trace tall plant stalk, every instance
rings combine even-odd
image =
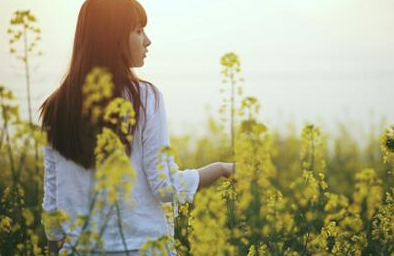
[[[219,112],[222,116],[222,121],[227,121],[225,116],[230,112],[230,147],[231,157],[234,157],[235,133],[236,119],[235,121],[236,105],[236,96],[241,96],[243,92],[241,82],[243,82],[243,78],[239,78],[238,76],[241,71],[239,58],[235,53],[231,52],[226,54],[221,57],[221,64],[224,69],[220,72],[223,76],[222,85],[220,92],[225,94],[229,91],[229,96],[225,95],[221,106]]]
[[[29,9],[24,11],[15,11],[10,22],[10,26],[7,32],[10,37],[9,41],[10,47],[10,53],[23,63],[25,73],[25,77],[27,100],[28,117],[30,129],[33,138],[35,163],[35,175],[38,176],[40,171],[39,162],[39,151],[37,139],[35,136],[35,132],[36,128],[33,122],[32,113],[31,90],[31,77],[29,60],[31,55],[41,56],[42,52],[36,50],[37,45],[41,38],[41,29],[38,27],[36,18]],[[36,182],[34,190],[36,195],[38,195],[39,187],[38,181]],[[21,42],[18,49],[18,42]]]

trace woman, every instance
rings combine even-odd
[[[90,186],[95,178],[92,174],[94,159],[93,148],[95,138],[92,134],[93,125],[86,121],[82,115],[82,105],[83,97],[81,89],[87,74],[95,67],[103,67],[112,73],[114,86],[113,97],[122,97],[131,101],[136,113],[136,123],[130,131],[133,136],[133,142],[125,145],[126,151],[129,155],[136,173],[136,179],[133,186],[132,197],[138,202],[132,207],[125,204],[121,204],[122,222],[122,238],[126,243],[122,243],[115,217],[111,218],[102,236],[107,255],[138,255],[139,249],[149,239],[153,240],[174,233],[168,228],[161,202],[171,202],[182,193],[186,195],[183,201],[179,199],[179,203],[192,202],[196,191],[208,186],[221,177],[230,177],[234,172],[234,163],[213,163],[199,169],[176,171],[173,179],[160,179],[157,171],[159,148],[169,145],[165,107],[162,93],[153,85],[140,79],[133,73],[132,68],[142,66],[151,42],[143,30],[147,23],[147,16],[142,6],[136,0],[86,0],[81,8],[77,23],[72,57],[69,69],[60,87],[42,104],[40,116],[42,121],[42,128],[47,132],[48,144],[44,149],[44,164],[45,168],[44,185],[43,211],[49,213],[59,210],[66,211],[74,221],[77,215],[88,211]],[[57,255],[60,248],[58,241],[63,241],[66,236],[71,239],[62,244],[62,252],[69,251],[78,239],[80,230],[73,230],[64,223],[57,228],[45,227],[46,234],[50,251]],[[171,157],[168,165],[163,168],[168,175],[171,167],[178,167]],[[170,186],[175,187],[175,193],[159,193]],[[168,255],[176,255],[175,251],[168,250]]]

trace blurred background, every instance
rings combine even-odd
[[[146,30],[152,41],[144,67],[136,70],[137,74],[157,85],[164,94],[171,133],[182,134],[187,132],[202,133],[208,116],[218,117],[218,109],[223,97],[218,91],[222,80],[220,73],[220,56],[232,50],[240,56],[245,95],[252,95],[262,102],[261,120],[271,128],[285,131],[291,122],[299,132],[306,121],[323,126],[325,131],[335,133],[338,122],[347,122],[352,128],[355,136],[362,136],[373,130],[380,133],[384,127],[394,119],[394,65],[394,2],[390,0],[231,0],[201,1],[193,0],[139,0],[147,10],[149,20]],[[43,35],[38,47],[44,55],[31,60],[33,109],[36,122],[38,108],[42,101],[57,87],[67,68],[71,53],[76,21],[82,0],[55,1],[51,0],[1,0],[0,21],[0,83],[15,91],[21,103],[22,116],[27,117],[26,92],[22,64],[9,53],[7,30],[13,11],[30,9],[36,16]]]

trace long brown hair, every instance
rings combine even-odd
[[[141,4],[134,0],[86,0],[80,10],[77,23],[71,61],[68,71],[65,75],[60,87],[49,96],[40,107],[40,118],[42,122],[42,129],[47,132],[48,143],[66,158],[72,160],[87,169],[94,166],[94,150],[96,135],[92,126],[82,115],[82,87],[85,78],[92,68],[97,66],[106,68],[112,74],[114,86],[113,97],[122,97],[122,93],[126,92],[131,96],[136,115],[136,123],[130,133],[134,134],[139,118],[139,109],[142,108],[145,116],[146,112],[140,98],[139,80],[130,68],[131,58],[132,53],[129,47],[129,33],[139,27],[145,27],[147,23],[147,16]],[[128,155],[131,151],[131,145],[124,142]],[[153,85],[148,83],[153,89]]]

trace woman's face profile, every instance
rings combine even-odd
[[[142,67],[144,64],[144,59],[146,56],[147,50],[148,52],[147,48],[151,43],[150,39],[147,36],[144,30],[144,28],[140,27],[130,32],[129,38],[129,44],[131,55],[131,61],[132,59],[131,67]]]

